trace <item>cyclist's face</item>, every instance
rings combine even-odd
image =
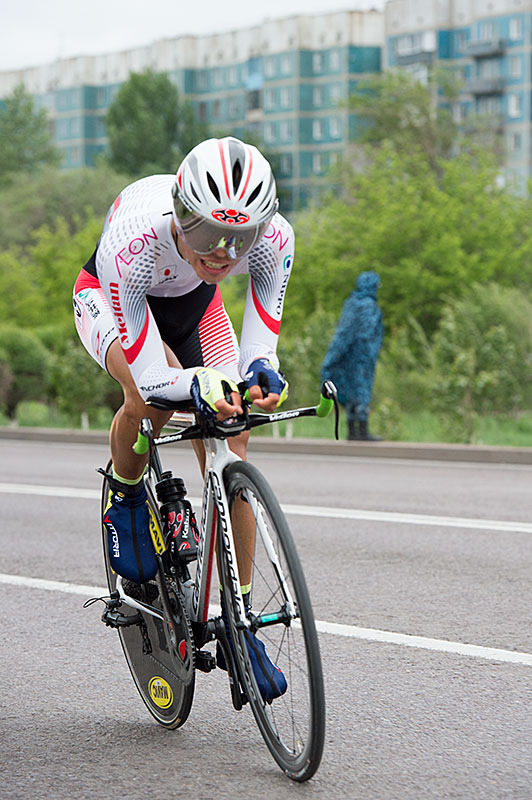
[[[209,284],[214,284],[218,283],[225,278],[238,263],[240,259],[234,260],[230,259],[223,248],[215,250],[207,256],[198,254],[187,245],[182,236],[178,236],[178,248],[180,255],[188,261],[200,279]]]

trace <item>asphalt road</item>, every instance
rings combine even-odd
[[[531,466],[259,454],[254,457],[285,507],[304,564],[320,630],[328,711],[326,749],[318,775],[305,786],[291,784],[276,767],[259,735],[250,711],[233,712],[224,674],[199,675],[192,714],[183,729],[170,733],[154,724],[134,690],[116,635],[99,622],[101,607],[81,608],[91,589],[104,586],[96,495],[100,481],[94,470],[107,460],[104,446],[0,441],[0,520],[1,668],[0,798],[100,799],[116,793],[128,800],[190,796],[196,798],[336,798],[392,800],[399,798],[530,798],[532,794],[532,639],[531,616],[532,518]],[[190,496],[200,496],[200,474],[188,449],[167,449],[167,462],[186,477]]]

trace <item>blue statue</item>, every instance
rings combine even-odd
[[[344,304],[340,319],[322,366],[322,379],[332,379],[337,388],[339,402],[345,406],[348,421],[349,439],[368,440],[380,440],[369,432],[368,419],[376,364],[383,338],[383,328],[382,313],[377,302],[377,294],[380,283],[379,275],[371,270],[362,273],[357,277],[356,287]]]

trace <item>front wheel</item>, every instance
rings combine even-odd
[[[190,627],[179,593],[165,575],[159,575],[156,580],[141,585],[128,582],[128,594],[137,600],[149,604],[163,616],[160,580],[165,581],[173,618],[163,620],[146,612],[140,612],[122,603],[119,611],[127,616],[139,616],[139,623],[119,628],[119,635],[126,660],[136,687],[148,710],[159,724],[170,729],[179,728],[189,716],[194,694],[193,642]],[[104,558],[108,585],[111,592],[115,591],[117,577],[110,564],[106,531],[102,523]],[[109,497],[109,486],[104,478],[102,490],[102,520]],[[148,499],[152,512],[160,522],[157,505],[148,485]]]
[[[271,489],[259,471],[247,462],[238,461],[225,468],[224,478],[240,572],[240,583],[246,585],[251,577],[250,606],[246,614],[257,637],[265,644],[269,658],[284,674],[287,684],[286,692],[272,701],[264,700],[258,688],[245,642],[249,634],[239,624],[239,607],[235,599],[231,577],[232,568],[228,561],[222,540],[219,550],[221,554],[223,595],[231,637],[240,680],[262,735],[274,758],[286,774],[295,781],[304,781],[312,777],[319,765],[323,750],[325,730],[325,705],[321,661],[314,617],[303,572],[287,522]]]

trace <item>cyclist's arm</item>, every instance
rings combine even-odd
[[[265,357],[276,370],[280,367],[276,352],[283,309],[284,299],[294,257],[294,235],[292,227],[281,215],[277,214],[260,242],[248,256],[249,281],[240,346],[240,374],[244,377],[253,361]]]

